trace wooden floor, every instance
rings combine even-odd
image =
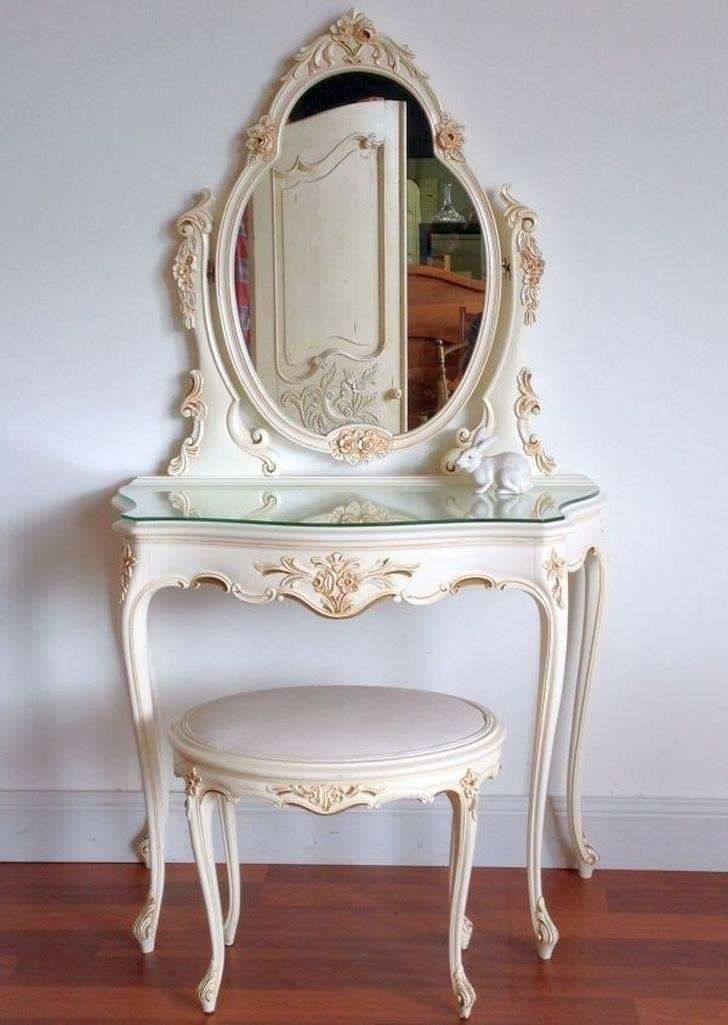
[[[455,1025],[457,1018],[449,988],[446,930],[446,870],[437,868],[255,866],[244,869],[246,905],[236,946],[229,950],[217,1014],[209,1019],[196,1006],[194,992],[208,962],[208,937],[193,865],[171,866],[156,953],[145,957],[138,950],[128,931],[146,888],[146,870],[133,865],[5,865],[0,865],[0,1022],[14,1025],[76,1023],[128,1025],[200,1023],[266,1025]],[[728,875],[600,871],[589,883],[564,870],[545,874],[549,905],[563,937],[550,964],[537,960],[525,908],[525,873],[519,870],[479,869],[474,874],[469,911],[477,927],[464,962],[479,995],[471,1020],[476,1025],[723,1025],[728,1022]]]

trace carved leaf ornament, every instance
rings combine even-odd
[[[283,556],[278,564],[256,564],[256,568],[265,576],[280,575],[279,594],[296,593],[297,585],[304,583],[310,586],[319,599],[321,607],[328,615],[335,617],[346,616],[354,611],[354,597],[366,583],[383,593],[387,593],[394,577],[412,577],[416,567],[398,565],[389,558],[378,559],[369,569],[363,567],[359,559],[334,552],[324,556],[314,556],[309,559],[310,567],[303,566],[292,556]]]

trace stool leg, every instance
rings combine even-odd
[[[241,889],[240,868],[237,837],[235,809],[234,803],[223,794],[218,794],[218,803],[222,828],[227,866],[228,886],[228,908],[224,923],[224,936],[226,945],[231,946],[234,942],[240,914],[241,902]]]
[[[452,823],[449,868],[449,893],[452,900],[455,871],[460,840],[460,819],[461,811],[459,803],[453,803],[452,810]],[[463,916],[462,948],[467,949],[470,943],[474,926],[468,915]]]
[[[466,791],[452,791],[448,793],[457,827],[458,840],[451,894],[449,941],[449,957],[452,987],[458,1003],[460,1018],[469,1018],[476,999],[475,990],[465,974],[462,962],[462,951],[464,944],[465,915],[474,850],[477,814],[477,780],[468,774]]]
[[[213,791],[200,794],[187,794],[187,814],[192,845],[207,913],[212,945],[212,954],[208,969],[198,987],[197,992],[203,1011],[211,1014],[215,1009],[219,989],[223,973],[225,952],[222,910],[214,857],[212,830],[212,812],[216,796]]]

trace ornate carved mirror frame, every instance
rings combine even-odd
[[[369,19],[352,9],[294,56],[269,109],[244,135],[246,164],[231,189],[219,223],[214,266],[209,259],[214,203],[209,190],[176,222],[181,239],[173,266],[184,326],[195,333],[198,366],[191,371],[191,387],[180,412],[193,421],[191,431],[167,469],[169,474],[197,478],[251,478],[283,474],[287,477],[333,477],[361,473],[360,463],[376,478],[450,473],[458,450],[466,445],[475,427],[484,425],[498,436],[497,450],[523,451],[532,461],[535,474],[551,473],[555,465],[531,430],[530,419],[541,410],[528,367],[519,365],[520,326],[535,323],[544,262],[534,236],[536,213],[511,197],[510,186],[504,185],[491,203],[464,159],[464,127],[444,108],[409,49],[381,34]],[[389,77],[406,88],[421,104],[432,127],[435,152],[469,192],[481,224],[485,249],[486,301],[476,348],[459,387],[445,407],[419,428],[397,436],[368,424],[343,426],[325,437],[317,437],[284,417],[268,396],[250,361],[235,306],[234,258],[237,229],[245,204],[261,174],[275,161],[287,116],[299,97],[317,80],[347,72],[368,70]],[[216,283],[213,301],[211,279]]]

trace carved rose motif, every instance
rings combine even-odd
[[[349,595],[358,591],[361,583],[361,572],[359,560],[349,559],[336,552],[324,557],[315,557],[311,560],[315,568],[312,579],[313,590],[323,598],[322,604],[336,614],[350,610]]]
[[[352,427],[342,429],[330,438],[330,445],[333,457],[336,461],[344,461],[352,465],[356,465],[362,462],[367,463],[374,459],[383,457],[391,450],[392,440],[390,435],[373,428],[364,428]]]
[[[291,556],[283,556],[277,565],[256,564],[256,568],[264,575],[281,575],[279,595],[297,595],[296,583],[309,583],[315,594],[319,596],[321,608],[328,616],[337,617],[353,614],[356,610],[351,596],[359,592],[363,584],[370,582],[380,594],[397,592],[390,590],[392,577],[411,577],[416,567],[395,565],[389,558],[380,559],[370,568],[363,567],[359,559],[346,556],[336,551],[324,556],[311,556],[309,569],[299,563]]]
[[[464,777],[460,782],[468,809],[470,816],[475,819],[477,813],[477,805],[480,782],[480,778],[472,769],[468,769]]]
[[[355,9],[351,9],[330,26],[328,31],[301,48],[295,56],[293,64],[282,79],[286,82],[304,74],[311,78],[338,65],[369,66],[407,75],[414,79],[424,80],[427,76],[415,65],[413,52],[407,46],[397,43],[385,35],[379,33],[370,19]]]
[[[193,797],[197,795],[201,781],[201,778],[194,766],[184,778],[185,793],[189,797]]]
[[[315,592],[320,595],[331,595],[336,587],[336,577],[332,568],[325,566],[320,566],[313,575],[312,580],[312,586]]]
[[[517,229],[516,238],[516,248],[520,256],[522,279],[520,298],[524,312],[523,321],[526,326],[535,324],[540,298],[540,282],[545,269],[545,260],[533,233],[537,223],[536,212],[512,197],[510,184],[504,184],[501,190],[500,197],[505,205],[504,215],[508,224]]]
[[[137,561],[129,544],[124,544],[122,548],[120,563],[121,574],[120,593],[120,602],[124,602],[133,574],[133,569]]]
[[[560,556],[556,550],[552,550],[549,559],[543,564],[552,595],[559,608],[565,608],[564,588],[567,574],[567,560],[562,556]]]
[[[337,20],[335,24],[331,26],[330,33],[333,40],[353,54],[357,52],[362,47],[376,39],[376,29],[371,19],[360,13],[352,10]]]
[[[450,114],[445,114],[436,129],[436,141],[446,159],[461,161],[465,158],[462,151],[464,143],[464,126],[456,122]]]
[[[324,814],[335,812],[344,804],[359,803],[369,803],[369,799],[376,798],[380,789],[360,784],[292,784],[274,785],[269,788],[271,792],[281,799],[282,804],[301,804],[313,811]]]
[[[272,153],[275,139],[275,125],[269,115],[264,115],[257,123],[246,130],[245,137],[245,145],[249,153],[249,160],[258,157],[267,157]]]
[[[386,507],[369,501],[362,502],[355,501],[338,506],[332,510],[328,521],[333,524],[349,524],[354,525],[372,523],[386,523],[394,521],[399,517]]]

